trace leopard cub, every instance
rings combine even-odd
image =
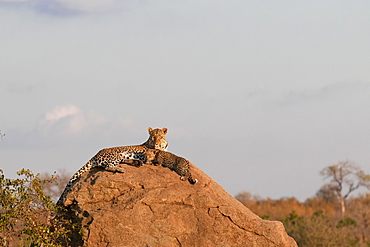
[[[176,155],[169,152],[159,150],[155,149],[151,149],[147,151],[147,161],[152,163],[152,164],[157,166],[160,165],[164,167],[168,167],[170,169],[174,171],[181,176],[180,179],[184,181],[188,180],[191,184],[194,184],[198,182],[198,180],[193,178],[190,171],[190,162],[186,159],[182,157]]]

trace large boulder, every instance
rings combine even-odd
[[[67,210],[63,217],[71,219],[80,225],[81,229],[74,230],[70,246],[148,247],[195,246],[270,246],[293,247],[297,245],[293,239],[287,235],[281,222],[263,220],[230,195],[219,185],[195,166],[191,166],[193,177],[198,179],[198,183],[192,185],[187,181],[181,181],[179,175],[165,167],[145,165],[138,168],[126,165],[121,165],[126,168],[126,173],[114,173],[95,168],[84,174],[72,188],[67,196],[64,205]]]

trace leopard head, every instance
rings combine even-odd
[[[167,128],[157,129],[153,129],[150,127],[148,128],[149,136],[149,137],[147,141],[144,145],[152,149],[157,149],[165,151],[167,151],[168,143],[166,140]]]

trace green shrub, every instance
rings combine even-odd
[[[71,224],[55,217],[58,209],[48,195],[47,197],[41,187],[47,183],[51,183],[56,177],[52,175],[50,179],[43,179],[39,178],[39,174],[35,175],[29,170],[23,169],[17,172],[18,178],[14,179],[6,178],[2,170],[0,170],[0,246],[48,246],[52,247],[57,246],[61,246],[61,243],[67,241],[67,237],[69,230],[65,227]]]

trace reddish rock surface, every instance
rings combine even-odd
[[[76,230],[72,239],[72,246],[146,247],[199,246],[223,247],[240,246],[270,246],[293,247],[297,246],[294,240],[286,234],[284,227],[280,222],[263,220],[231,196],[219,185],[196,167],[192,166],[193,177],[198,179],[198,184],[192,185],[186,181],[181,181],[176,173],[167,168],[147,165],[138,168],[125,165],[121,165],[126,168],[126,173],[113,173],[98,169],[94,169],[82,176],[67,196],[65,204],[67,209],[66,217],[80,223],[82,227],[83,237],[78,234]]]

